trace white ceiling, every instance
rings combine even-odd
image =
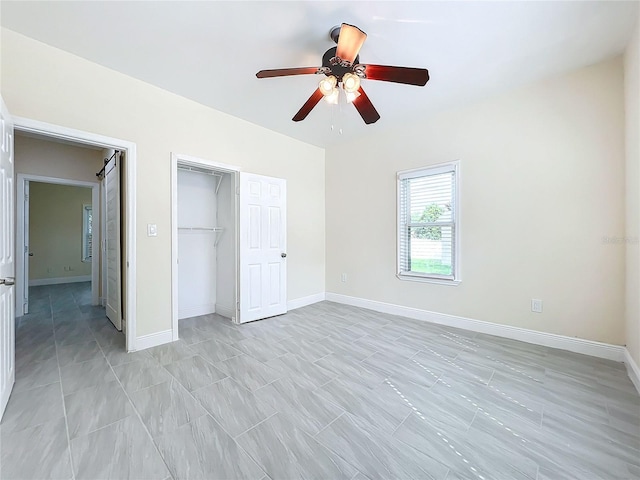
[[[622,52],[633,29],[638,2],[584,2],[580,1],[526,2],[422,2],[216,1],[66,2],[58,1],[30,2],[1,1],[1,23],[5,27],[240,118],[303,141],[323,147],[364,134],[370,134],[533,81],[601,61]],[[425,88],[364,80],[363,86],[382,117],[377,123],[366,127],[351,104],[332,107],[321,101],[303,123],[290,120],[315,89],[320,77],[313,75],[256,80],[255,73],[261,69],[320,65],[323,52],[335,45],[328,37],[329,28],[343,22],[354,24],[369,34],[360,54],[360,62],[429,68],[431,79]]]

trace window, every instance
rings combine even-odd
[[[83,205],[83,217],[82,240],[82,262],[92,262],[92,205]]]
[[[458,161],[417,170],[398,172],[398,278],[408,280],[418,280],[454,284],[460,282],[458,245],[459,239],[458,216]]]

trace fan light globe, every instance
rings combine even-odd
[[[324,97],[325,101],[330,104],[338,104],[339,96],[339,92],[338,88],[334,87],[333,88],[332,92]]]
[[[319,83],[319,88],[321,92],[324,96],[329,96],[333,94],[337,83],[337,78],[332,75],[322,79]]]
[[[346,73],[342,79],[343,87],[346,93],[354,93],[358,91],[360,87],[360,78],[353,73]]]
[[[346,95],[346,101],[347,103],[351,103],[361,95],[360,92],[356,91],[357,92],[347,92]]]

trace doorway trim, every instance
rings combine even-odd
[[[178,289],[178,199],[177,191],[178,165],[188,165],[203,168],[210,168],[231,173],[237,174],[241,171],[240,167],[183,154],[171,153],[171,203],[172,207],[171,214],[171,306],[172,328],[172,341],[179,340]],[[236,218],[235,222],[236,236],[236,243],[238,238],[237,234],[238,226],[238,207],[236,203]],[[236,244],[236,271],[238,270],[238,249]],[[238,289],[236,284],[236,293],[238,295]],[[238,279],[238,275],[236,275],[236,283]]]
[[[125,306],[126,334],[126,347],[128,352],[136,351],[136,264],[136,188],[136,170],[137,160],[135,143],[124,140],[21,117],[13,117],[15,130],[68,141],[104,148],[126,151],[124,192],[126,204],[126,222],[123,226],[125,231],[126,243],[125,255],[127,268],[123,276],[126,280],[126,288],[123,295]]]
[[[16,224],[16,278],[21,280],[16,285],[16,316],[24,315],[24,304],[21,300],[25,298],[25,278],[29,276],[25,268],[24,248],[25,234],[25,186],[27,181],[86,188],[91,188],[92,209],[100,205],[100,184],[96,182],[79,181],[70,179],[17,173],[17,189],[16,207],[17,211]],[[99,305],[99,256],[93,255],[91,262],[91,288],[93,305]],[[94,244],[100,245],[101,239],[99,229],[94,235]],[[95,212],[93,217],[100,221],[100,212]]]

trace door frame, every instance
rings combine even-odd
[[[79,187],[91,189],[92,209],[98,206],[98,212],[91,213],[100,223],[100,183],[74,180],[69,179],[36,175],[17,173],[17,189],[16,206],[17,210],[16,221],[16,279],[21,280],[16,285],[16,316],[22,316],[24,312],[24,293],[25,281],[28,277],[23,249],[25,237],[25,190],[26,182],[34,182]],[[99,273],[100,267],[99,256],[93,255],[91,263],[91,288],[93,305],[99,305]],[[94,245],[100,245],[100,232],[93,233]],[[17,255],[18,250],[21,255]]]
[[[240,167],[233,165],[222,163],[188,155],[172,153],[171,154],[171,203],[172,207],[171,214],[171,310],[172,324],[172,337],[173,341],[179,340],[178,289],[178,191],[177,187],[178,171],[178,165],[187,165],[202,168],[212,168],[217,170],[235,174],[236,189],[238,185]],[[238,202],[236,202],[235,215],[235,226],[234,226],[236,238],[235,260],[236,266],[236,308],[238,300],[238,292],[239,270],[238,255],[239,227]]]
[[[124,192],[126,204],[126,221],[123,226],[126,239],[126,248],[124,252],[126,260],[127,268],[123,275],[126,280],[126,287],[123,297],[126,307],[124,314],[127,323],[126,338],[126,348],[128,352],[136,351],[136,268],[137,264],[136,249],[136,171],[137,159],[136,144],[133,142],[75,129],[21,117],[13,117],[15,131],[37,134],[41,136],[104,148],[126,151]]]

